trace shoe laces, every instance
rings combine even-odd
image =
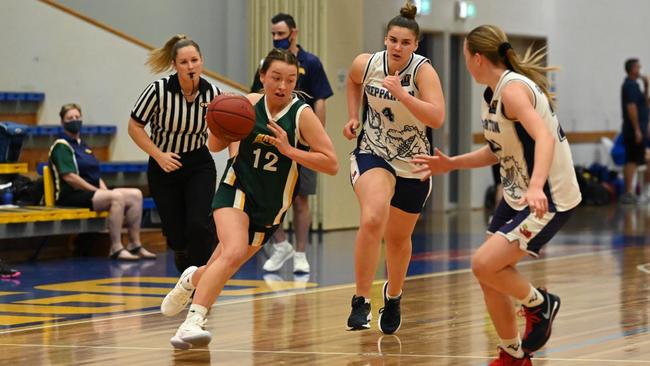
[[[535,308],[528,308],[522,305],[522,309],[519,310],[518,314],[526,319],[526,327],[524,333],[524,338],[531,332],[534,325],[538,323],[542,320],[538,314],[542,309],[537,307]]]
[[[399,310],[400,306],[401,296],[395,299],[388,299],[385,303],[384,307],[380,308],[379,313],[383,313],[385,311],[392,311]]]

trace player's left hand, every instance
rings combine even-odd
[[[529,188],[522,198],[518,202],[518,204],[523,205],[527,204],[533,214],[534,213],[537,218],[542,218],[547,211],[548,213],[548,200],[541,188]]]
[[[270,143],[277,148],[280,153],[286,155],[286,153],[291,147],[289,143],[286,131],[273,120],[269,120],[267,126],[271,131],[275,137],[269,137]]]
[[[395,98],[399,100],[403,97],[406,92],[401,85],[401,80],[399,76],[399,71],[396,71],[394,75],[386,76],[382,82],[382,86],[388,90]]]

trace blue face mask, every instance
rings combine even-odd
[[[79,133],[82,125],[82,120],[72,120],[70,121],[64,122],[63,125],[64,130],[70,133],[75,134]]]
[[[290,39],[289,41],[290,36],[284,39],[274,40],[273,39],[273,44],[274,48],[283,49],[288,50],[291,44]]]

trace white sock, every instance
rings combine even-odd
[[[195,315],[200,315],[204,319],[207,315],[208,309],[205,307],[201,305],[195,304],[191,304],[191,305],[188,312],[187,317],[188,318]]]
[[[306,258],[306,253],[304,252],[295,252],[294,255],[294,257],[302,257]]]
[[[291,246],[291,244],[288,240],[284,240],[284,241],[277,243],[274,244],[274,248],[277,249],[279,249],[288,245]]]
[[[192,283],[192,279],[193,275],[195,272],[193,272],[181,281],[181,286],[186,290],[193,290],[195,289],[195,285]]]
[[[543,303],[544,302],[544,298],[540,292],[535,288],[531,285],[531,288],[529,293],[525,298],[521,299],[520,300],[522,305],[526,307],[534,307],[539,305]]]
[[[516,358],[523,358],[524,354],[523,350],[521,346],[521,340],[518,334],[517,338],[509,339],[500,339],[500,347],[506,352],[512,356]]]
[[[399,294],[394,296],[392,295],[388,295],[390,294],[386,293],[388,299],[397,299],[402,296],[402,291],[400,290]]]

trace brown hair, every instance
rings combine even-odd
[[[274,61],[281,61],[286,63],[290,65],[295,65],[298,69],[299,64],[296,56],[291,52],[287,50],[277,48],[270,51],[264,59],[260,68],[260,73],[266,73]]]
[[[549,88],[549,82],[545,72],[558,70],[558,67],[550,67],[541,65],[546,54],[546,47],[533,51],[533,45],[529,46],[522,59],[508,43],[507,35],[498,27],[493,25],[481,25],[470,32],[466,38],[468,50],[472,54],[477,53],[481,54],[487,58],[492,64],[496,65],[503,64],[508,69],[527,77],[540,87],[548,99],[552,107],[554,106],[554,94],[550,93]]]
[[[400,15],[396,16],[390,20],[388,24],[386,30],[386,34],[394,26],[406,28],[410,30],[414,33],[416,40],[419,40],[419,26],[415,19],[417,12],[417,7],[409,0],[407,0],[400,10]]]
[[[78,110],[81,115],[82,113],[81,107],[78,104],[74,103],[67,103],[62,106],[59,113],[61,120],[62,121],[63,121],[65,114],[69,111],[73,109],[74,109]]]
[[[193,46],[201,56],[200,48],[197,43],[183,34],[177,34],[168,40],[163,47],[152,50],[149,54],[146,63],[150,68],[153,73],[160,73],[171,69],[173,61],[175,60],[178,50],[187,46]]]

